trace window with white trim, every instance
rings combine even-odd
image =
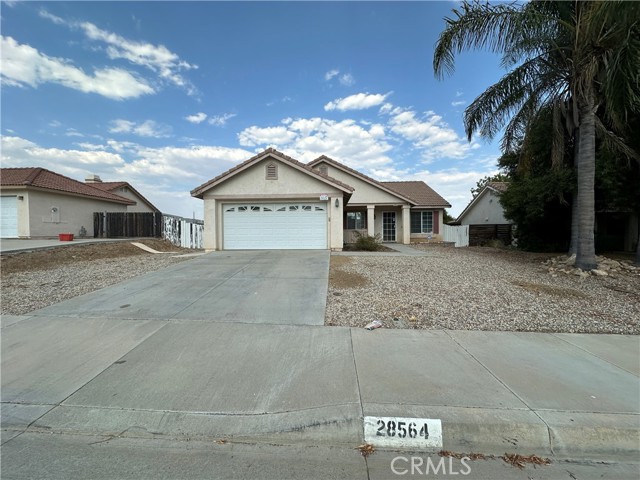
[[[347,212],[346,217],[346,229],[366,229],[366,216],[364,212]]]
[[[411,226],[410,232],[414,234],[427,233],[433,233],[433,211],[418,211],[416,212],[411,212],[410,216],[410,220]]]

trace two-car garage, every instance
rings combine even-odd
[[[316,203],[308,202],[292,202],[288,203],[248,203],[222,204],[223,218],[222,224],[223,234],[223,248],[227,250],[250,249],[327,249],[327,202]]]

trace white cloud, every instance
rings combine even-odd
[[[62,125],[60,121],[56,120],[52,120],[48,125],[53,128],[56,128],[61,126]]]
[[[348,73],[349,74],[344,74],[340,77],[339,81],[341,85],[347,86],[351,86],[355,84],[356,83],[355,79],[352,74]]]
[[[21,87],[29,86],[34,88],[43,83],[55,83],[87,93],[95,93],[112,99],[121,100],[154,93],[154,89],[143,80],[136,77],[129,72],[118,68],[98,69],[91,75],[72,65],[71,61],[47,56],[29,45],[20,44],[11,37],[1,37],[2,84]]]
[[[455,95],[457,96],[455,97],[460,97],[464,95],[464,92],[459,90],[457,90]]]
[[[107,148],[105,145],[95,144],[87,142],[80,142],[75,144],[83,150],[95,151],[106,150]]]
[[[195,210],[198,218],[202,218],[202,201],[190,197],[190,190],[237,164],[251,157],[253,153],[247,150],[207,145],[183,148],[170,146],[157,148],[146,147],[132,142],[118,142],[110,140],[103,145],[87,143],[78,143],[79,150],[42,147],[24,138],[4,135],[1,139],[2,167],[27,167],[40,166],[81,181],[89,174],[99,174],[104,181],[127,181],[164,212],[190,217]]]
[[[339,98],[328,103],[324,107],[324,111],[341,110],[339,111],[354,110],[360,110],[370,108],[382,104],[391,93],[383,94],[385,95],[379,94],[359,93],[343,98]]]
[[[240,144],[244,146],[257,147],[275,146],[298,160],[308,162],[324,154],[355,168],[366,170],[388,164],[392,161],[386,153],[393,147],[384,139],[384,128],[380,125],[364,125],[350,119],[338,122],[336,121],[316,117],[312,118],[285,119],[280,126],[262,128],[255,126],[250,127],[239,133]]]
[[[329,81],[339,74],[339,70],[335,69],[333,69],[325,73],[324,77],[325,81]]]
[[[455,101],[451,102],[451,105],[455,107],[465,105],[467,102],[463,100],[459,101]]]
[[[441,117],[433,112],[429,111],[419,118],[414,110],[392,109],[389,121],[390,131],[404,139],[412,142],[413,147],[420,150],[425,161],[431,161],[435,159],[460,159],[466,157],[472,149],[476,148],[476,144],[470,144],[443,121]]]
[[[84,135],[73,128],[68,128],[65,133],[64,135],[70,137],[84,137]]]
[[[122,119],[117,119],[112,121],[109,130],[110,133],[115,133],[132,134],[144,137],[163,138],[171,136],[171,128],[166,125],[158,123],[152,120],[147,120],[141,123],[138,123]]]
[[[180,72],[198,68],[196,64],[191,64],[183,60],[175,53],[171,51],[163,45],[156,45],[146,42],[132,41],[112,32],[101,29],[91,22],[73,22],[67,21],[50,13],[43,9],[39,11],[41,16],[48,19],[54,23],[65,25],[74,29],[81,29],[90,40],[105,43],[107,56],[112,59],[124,59],[133,64],[147,68],[158,74],[164,80],[175,85],[186,89],[189,94],[196,94],[197,90],[189,81],[182,76]]]
[[[198,124],[202,123],[207,118],[207,114],[200,112],[196,113],[196,114],[185,117],[185,121],[186,120],[191,123]]]
[[[234,113],[224,113],[224,114],[211,117],[208,121],[209,124],[216,126],[225,126],[228,120],[238,115]]]

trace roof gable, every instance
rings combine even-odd
[[[101,190],[113,193],[117,189],[125,187],[131,191],[153,210],[161,211],[157,208],[147,199],[130,184],[126,181],[106,182],[100,182],[90,183],[89,185]]]
[[[268,148],[262,152],[239,164],[196,188],[191,191],[191,195],[198,198],[202,198],[205,192],[269,157],[272,157],[324,183],[332,186],[350,195],[354,189],[350,186],[336,179],[317,171],[312,170],[309,166],[290,157],[272,148]]]
[[[401,193],[395,189],[386,185],[385,184],[365,175],[360,172],[330,158],[325,155],[323,155],[308,163],[307,165],[312,168],[317,167],[320,163],[325,163],[334,167],[373,186],[383,191],[411,204],[415,204],[412,199]]]
[[[492,191],[499,195],[508,189],[509,183],[507,182],[488,182],[482,189],[471,201],[459,215],[456,219],[456,223],[459,223],[473,208],[487,192]]]
[[[104,191],[95,187],[40,167],[27,167],[25,168],[4,168],[0,169],[0,185],[5,187],[10,186],[33,187],[104,200],[127,205],[134,205],[135,202],[108,191]]]

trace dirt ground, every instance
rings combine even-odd
[[[144,255],[148,255],[148,253],[126,241],[121,242],[105,242],[94,244],[81,244],[27,252],[7,253],[0,255],[0,271],[3,276],[12,273],[52,269],[60,266],[86,260],[108,259]],[[182,248],[160,239],[145,239],[138,242],[162,252],[175,252],[192,253],[192,250]]]

